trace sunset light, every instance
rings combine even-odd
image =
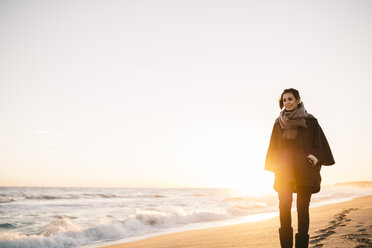
[[[372,71],[372,0],[291,1],[179,0],[71,0],[0,0],[0,247],[15,248],[63,248],[104,247],[116,242],[120,248],[134,247],[157,248],[279,247],[279,236],[286,237],[290,247],[299,247],[294,243],[300,239],[317,246],[345,248],[372,245],[365,237],[372,237],[370,218],[372,169],[372,118],[371,111]],[[170,241],[159,239],[159,247],[148,237],[218,226],[224,228],[200,232],[191,232],[178,236],[168,236]],[[299,214],[295,220],[290,213],[299,205]],[[237,227],[226,227],[227,223],[244,223]],[[145,238],[144,243],[128,242]]]

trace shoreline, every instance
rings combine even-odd
[[[240,217],[232,219],[216,221],[205,222],[195,223],[191,223],[184,226],[170,228],[156,232],[139,235],[116,240],[109,241],[105,241],[97,244],[90,244],[82,246],[76,248],[96,248],[111,247],[112,245],[123,244],[145,240],[151,238],[180,233],[191,231],[203,230],[216,228],[236,225],[261,221],[273,218],[278,216],[278,212],[276,211],[274,212],[267,212],[249,215],[249,216]]]
[[[171,231],[166,231],[159,233],[151,234],[98,244],[83,246],[85,248],[91,247],[110,248],[134,248],[145,247],[160,248],[171,247],[176,248],[187,247],[191,248],[206,247],[230,247],[234,246],[239,247],[280,247],[277,230],[279,226],[278,212],[276,216],[262,220],[231,224],[227,224],[215,227],[202,227],[198,229],[184,230],[180,229]],[[366,244],[372,246],[372,195],[359,197],[352,200],[311,207],[310,210],[310,241],[309,246],[314,245],[326,247],[346,247],[357,246],[359,241],[361,245]],[[297,227],[297,221],[295,209],[292,213],[292,222],[295,231]],[[328,246],[337,243],[337,246]]]

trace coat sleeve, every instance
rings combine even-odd
[[[335,164],[335,162],[328,142],[324,133],[317,120],[314,117],[314,126],[313,141],[312,154],[317,157],[319,161],[317,165],[331,165]]]
[[[278,157],[279,147],[279,139],[278,135],[279,135],[278,125],[275,123],[273,128],[267,153],[265,161],[265,168],[263,169],[273,172],[275,172],[275,166],[277,166]]]

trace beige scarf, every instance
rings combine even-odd
[[[281,128],[285,129],[283,136],[286,139],[291,140],[296,139],[298,132],[298,127],[302,127],[306,128],[307,127],[305,118],[308,116],[306,109],[304,107],[303,103],[301,102],[299,107],[296,110],[292,111],[288,111],[284,110],[280,112],[279,118],[279,123],[281,127]]]

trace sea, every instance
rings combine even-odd
[[[236,190],[228,189],[135,188],[42,188],[20,187],[0,187],[0,248],[41,248],[99,247],[103,245],[131,241],[161,234],[196,229],[253,221],[278,215],[278,199],[275,193],[258,196],[250,196]],[[312,196],[311,207],[350,200],[354,198],[372,194],[372,188],[357,188],[323,187],[321,192]]]

